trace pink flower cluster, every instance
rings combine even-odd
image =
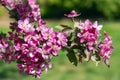
[[[11,27],[12,31],[9,32],[9,36],[6,41],[3,38],[0,42],[0,58],[4,59],[5,61],[9,63],[12,61],[17,61],[17,65],[19,69],[20,73],[22,73],[24,72],[30,75],[32,75],[38,78],[39,77],[40,77],[41,72],[45,70],[46,71],[50,68],[52,67],[51,60],[52,56],[57,56],[58,54],[58,52],[62,47],[67,46],[67,34],[62,32],[54,32],[52,28],[47,27],[44,21],[41,19],[39,6],[37,5],[36,4],[36,0],[27,0],[27,2],[22,2],[19,4],[17,4],[16,3],[14,0],[12,4],[16,4],[13,8],[17,9],[18,13],[18,14],[20,17],[17,22],[13,23],[11,23]],[[2,3],[6,3],[6,5],[7,5],[12,3],[12,0],[6,1]]]
[[[72,40],[74,41],[72,42],[76,42],[74,44],[79,46],[83,48],[80,48],[83,50],[79,50],[78,53],[81,52],[83,52],[81,53],[79,55],[79,59],[80,63],[82,61],[82,57],[85,55],[86,61],[92,60],[96,62],[97,65],[99,61],[100,60],[98,56],[97,58],[98,54],[98,52],[100,56],[103,57],[104,61],[108,67],[109,65],[108,60],[110,59],[110,55],[111,55],[113,50],[112,41],[110,38],[110,35],[109,37],[108,33],[105,32],[105,38],[103,42],[99,41],[100,35],[101,37],[100,30],[102,29],[102,25],[98,25],[98,23],[96,20],[93,24],[90,20],[86,19],[88,20],[83,21],[85,22],[79,21],[81,22],[75,22],[74,20],[74,25],[75,25],[74,27],[78,30],[75,33],[78,35],[74,37],[77,38]],[[70,17],[72,18],[81,15],[79,14],[73,10],[73,11],[70,12],[70,14],[65,14],[65,16]],[[80,39],[76,41],[75,40],[77,39]],[[81,54],[83,53],[85,54]]]
[[[93,50],[95,45],[97,44],[97,39],[99,38],[100,34],[99,30],[100,31],[102,27],[102,25],[98,25],[98,22],[97,21],[93,23],[89,20],[84,21],[86,22],[80,22],[78,26],[77,26],[80,30],[79,34],[78,32],[78,36],[80,39],[80,43],[85,43],[89,50]]]
[[[110,37],[106,31],[104,34],[105,35],[105,39],[104,40],[99,46],[101,50],[100,51],[100,55],[105,59],[103,60],[108,60],[109,59],[111,54],[113,50],[113,47],[110,45],[112,45],[112,41]]]

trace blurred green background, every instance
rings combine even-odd
[[[120,64],[120,36],[120,19],[120,0],[37,0],[40,5],[42,18],[46,21],[48,26],[53,27],[59,24],[68,24],[72,25],[71,21],[64,17],[63,18],[64,13],[68,13],[73,9],[81,13],[80,19],[90,18],[92,20],[98,20],[100,25],[101,23],[103,26],[103,28],[101,32],[103,34],[104,31],[107,31],[112,37],[114,49],[113,53],[111,56],[110,62],[111,66],[110,68],[107,68],[104,63],[100,63],[100,64],[97,68],[93,62],[85,62],[81,63],[76,67],[71,64],[67,58],[65,52],[59,51],[59,56],[53,58],[52,62],[53,64],[53,68],[48,71],[48,73],[43,72],[40,79],[37,79],[33,77],[29,76],[25,74],[19,74],[15,63],[7,64],[6,64],[2,61],[0,61],[0,80],[120,80],[120,72],[119,68]],[[10,30],[9,27],[9,22],[12,22],[13,20],[9,18],[8,12],[2,7],[0,5],[0,32],[6,33]]]
[[[38,2],[40,5],[41,9],[41,13],[43,17],[50,18],[59,18],[63,17],[63,14],[69,12],[73,9],[76,10],[76,11],[81,13],[81,17],[84,18],[94,18],[99,17],[97,18],[113,19],[119,19],[120,17],[120,0],[38,0]]]

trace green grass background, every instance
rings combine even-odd
[[[106,67],[104,63],[100,63],[100,65],[96,67],[94,63],[92,62],[85,62],[81,63],[76,67],[71,64],[68,60],[65,52],[59,51],[59,56],[53,58],[52,62],[53,64],[53,68],[48,71],[48,73],[43,72],[40,79],[37,79],[31,76],[24,74],[19,74],[15,63],[7,64],[6,64],[2,61],[0,61],[0,80],[120,80],[120,23],[118,20],[117,22],[111,21],[105,21],[100,23],[104,25],[102,31],[102,35],[104,31],[107,31],[112,37],[114,49],[113,54],[111,56],[110,63],[111,67],[109,68]],[[55,26],[60,22],[56,21],[52,21],[48,20],[47,22],[50,27]],[[9,29],[8,27],[0,27],[0,32],[3,32],[5,33],[10,30]],[[71,23],[69,22],[68,22],[64,24]]]

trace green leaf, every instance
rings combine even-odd
[[[72,29],[70,26],[61,24],[60,26],[64,28]]]
[[[74,51],[69,49],[68,52],[67,56],[69,60],[73,65],[77,66],[78,62],[77,58]]]
[[[20,18],[20,16],[17,10],[15,9],[9,11],[10,17],[11,18],[15,19],[17,22]]]
[[[73,30],[70,26],[66,25],[59,25],[55,27],[63,32],[71,33]]]

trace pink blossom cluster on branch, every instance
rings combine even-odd
[[[79,61],[82,62],[82,56],[83,58],[85,53],[86,56],[85,57],[86,59],[84,60],[89,61],[91,60],[96,62],[96,64],[97,66],[100,60],[100,57],[97,55],[100,55],[103,59],[105,63],[108,67],[110,66],[109,63],[110,55],[111,55],[113,50],[112,41],[110,37],[107,32],[104,32],[105,38],[103,42],[99,40],[100,36],[101,36],[100,31],[101,30],[103,26],[102,25],[98,25],[98,22],[96,21],[93,23],[89,20],[88,19],[83,22],[82,21],[78,22],[75,21],[74,18],[75,17],[79,16],[81,14],[79,14],[73,10],[69,13],[71,14],[63,14],[69,18],[72,18],[74,23],[74,27],[76,28],[75,33],[77,35],[73,35],[74,37],[74,38],[72,41],[74,44],[71,46],[75,45],[74,46],[80,47],[81,50],[78,50],[79,56]],[[68,42],[70,42],[71,40],[68,39]]]
[[[0,39],[0,59],[4,59],[3,60],[8,63],[11,63],[11,61],[15,61],[19,70],[20,74],[24,72],[30,75],[32,75],[38,78],[39,78],[43,70],[44,71],[48,71],[48,69],[52,67],[52,65],[51,60],[53,56],[57,56],[59,50],[63,50],[63,49],[67,51],[67,56],[71,63],[72,63],[77,66],[78,62],[83,62],[83,57],[87,61],[93,60],[97,64],[101,61],[100,56],[102,57],[107,66],[109,66],[109,62],[110,56],[113,50],[112,43],[112,39],[111,41],[110,37],[106,31],[105,34],[105,38],[103,42],[99,40],[100,35],[101,37],[100,30],[102,29],[102,25],[98,25],[98,22],[96,21],[93,23],[89,20],[88,19],[83,22],[82,21],[78,22],[74,20],[74,17],[76,17],[80,15],[74,10],[71,11],[70,14],[63,14],[66,16],[73,19],[74,27],[70,27],[66,25],[61,25],[59,26],[60,30],[57,32],[54,31],[53,28],[48,27],[45,22],[41,19],[40,10],[39,6],[36,4],[36,0],[25,0],[27,1],[21,0],[0,0],[0,1],[5,8],[8,9],[11,18],[13,18],[17,21],[10,23],[10,27],[11,31],[8,32],[9,36],[8,37],[3,35]]]
[[[11,30],[9,33],[9,37],[3,37],[0,43],[0,52],[2,57],[5,61],[9,63],[14,60],[17,61],[17,65],[19,69],[20,73],[25,72],[28,74],[33,75],[36,77],[40,77],[40,75],[43,70],[47,71],[52,66],[51,61],[52,55],[55,56],[59,55],[58,54],[58,50],[60,50],[63,46],[67,46],[67,34],[62,32],[54,32],[52,28],[47,27],[44,21],[41,19],[39,6],[35,4],[37,2],[34,0],[31,3],[31,0],[27,0],[29,1],[23,3],[21,0],[20,3],[16,3],[15,1],[12,2],[12,0],[6,0],[6,2],[3,2],[4,6],[9,6],[9,7],[11,10],[15,9],[17,10],[14,10],[18,12],[17,16],[17,21],[13,23],[11,23]],[[14,6],[10,6],[8,5],[12,5],[13,2]]]

